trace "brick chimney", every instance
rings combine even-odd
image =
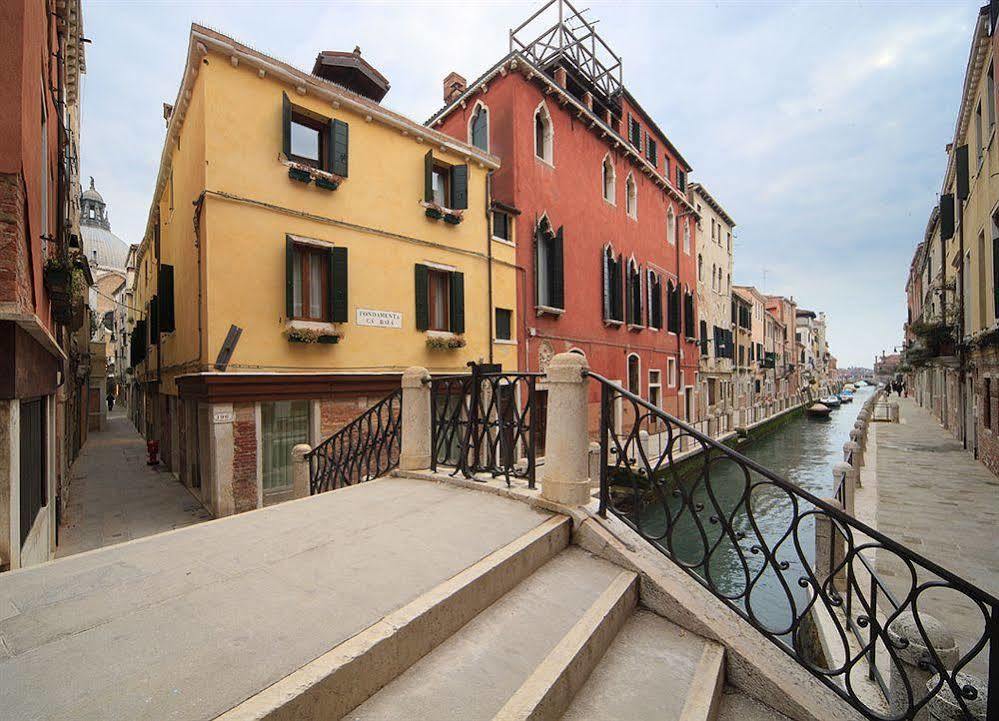
[[[443,98],[445,103],[449,103],[455,98],[464,92],[467,88],[467,82],[465,78],[456,72],[451,72],[444,78],[443,85]]]

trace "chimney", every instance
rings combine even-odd
[[[584,104],[591,112],[593,109],[593,97],[591,93],[587,91],[588,92],[584,92],[583,99]]]
[[[567,86],[567,77],[566,70],[561,67],[557,67],[554,72],[554,77],[556,84],[565,89]]]
[[[467,88],[467,82],[465,78],[459,74],[453,71],[445,77],[443,84],[443,98],[445,103],[449,103],[455,98],[462,94]]]

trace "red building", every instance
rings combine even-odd
[[[690,165],[621,82],[619,59],[567,1],[555,0],[511,34],[511,52],[471,84],[454,72],[444,80],[444,106],[426,124],[499,155],[503,165],[492,177],[492,234],[515,243],[519,277],[514,339],[522,370],[543,370],[553,354],[569,351],[583,352],[593,370],[615,380],[681,418],[693,418],[699,352],[696,337],[696,212],[684,193]],[[525,46],[518,37],[543,38]]]

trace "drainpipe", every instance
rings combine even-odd
[[[493,292],[493,257],[491,235],[491,186],[493,171],[489,170],[486,177],[485,211],[486,231],[487,267],[487,292],[488,322],[489,332],[487,340],[488,344],[488,358],[491,365],[494,361],[494,345],[493,340],[495,331],[494,327],[495,319],[495,314]]]
[[[958,317],[958,334],[956,342],[959,366],[958,389],[959,425],[961,432],[962,447],[967,450],[967,410],[965,406],[965,353],[961,345],[965,334],[964,319],[965,307],[964,284],[965,277],[964,256],[964,200],[958,198],[958,213],[959,263],[956,283],[959,287]]]

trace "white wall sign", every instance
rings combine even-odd
[[[230,411],[214,411],[213,416],[213,424],[221,424],[232,423],[234,419],[234,414]]]
[[[401,328],[403,316],[400,312],[376,310],[358,308],[356,312],[356,319],[357,325],[362,326],[389,328]]]

